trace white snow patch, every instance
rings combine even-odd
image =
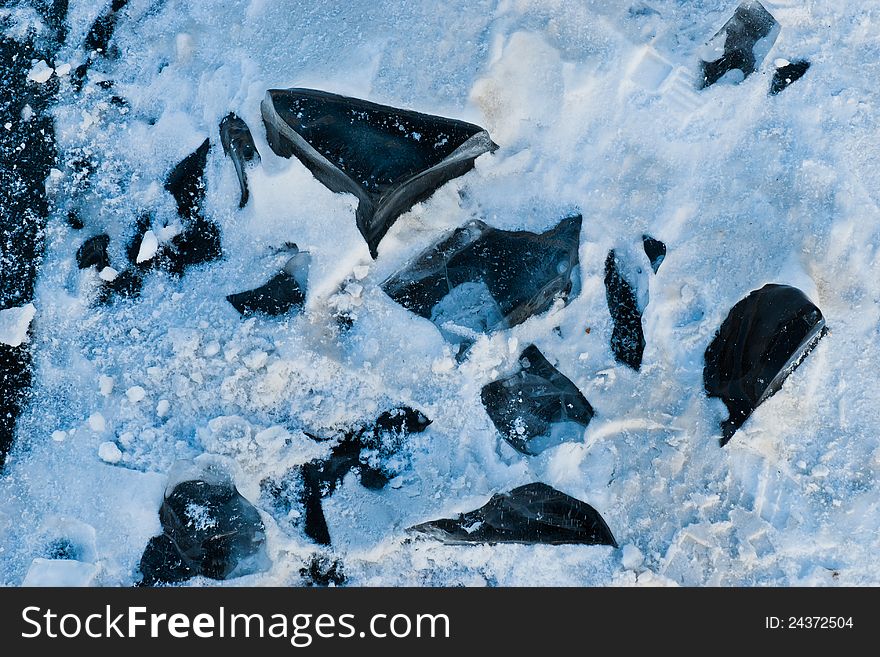
[[[105,441],[99,446],[98,453],[99,458],[103,461],[110,464],[118,463],[122,458],[122,453],[116,443],[111,441]]]
[[[36,308],[31,302],[23,306],[0,310],[0,342],[13,347],[17,347],[28,341],[28,331],[32,320],[36,313]]]
[[[132,386],[126,390],[126,396],[131,403],[137,403],[143,400],[146,396],[146,392],[144,388],[140,386]]]

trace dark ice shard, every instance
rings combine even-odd
[[[14,347],[0,342],[0,472],[2,472],[6,457],[13,444],[17,417],[28,395],[31,379],[31,373],[30,366],[32,358],[30,349],[27,343]]]
[[[86,227],[80,216],[78,211],[72,209],[67,212],[66,220],[67,224],[72,228],[76,230],[80,230]]]
[[[108,235],[104,234],[100,234],[92,237],[85,241],[78,250],[76,256],[77,262],[79,269],[85,269],[94,266],[99,272],[110,265],[110,261],[107,252],[110,239]]]
[[[191,480],[177,484],[165,498],[159,512],[164,534],[151,539],[142,558],[140,568],[144,585],[179,582],[196,575],[222,580],[262,570],[266,563],[265,546],[265,528],[258,512],[236,489],[231,483],[211,483],[201,480]]]
[[[547,448],[567,440],[579,440],[594,414],[593,408],[574,384],[548,362],[535,345],[529,345],[519,357],[520,367],[518,372],[488,384],[481,390],[481,400],[489,416],[496,428],[515,449],[526,454],[535,455]]]
[[[333,191],[351,193],[358,198],[357,225],[375,259],[380,241],[399,216],[428,197],[443,184],[469,171],[478,155],[498,149],[486,131],[478,126],[464,122],[381,105],[366,101],[309,89],[268,90],[261,107],[269,145],[276,154],[283,157],[294,155],[325,185]]]
[[[416,525],[410,531],[429,535],[449,544],[484,543],[571,544],[606,545],[617,547],[617,543],[601,515],[591,506],[542,483],[532,483],[492,497],[487,504],[476,510],[462,514],[458,518],[437,520]]]
[[[626,280],[621,272],[618,260],[614,250],[608,253],[605,265],[605,276],[606,298],[613,325],[610,346],[616,360],[638,371],[641,365],[645,342],[641,321],[642,317],[634,287]]]
[[[305,300],[305,295],[294,278],[285,272],[281,272],[272,278],[265,284],[252,290],[228,295],[227,300],[243,315],[263,314],[271,316],[277,316],[288,313],[292,308],[301,308]]]
[[[173,541],[167,534],[161,534],[150,539],[140,561],[140,569],[142,576],[139,586],[152,586],[183,582],[199,574],[191,569]]]
[[[810,67],[810,62],[806,60],[797,60],[777,68],[772,79],[769,95],[776,95],[793,83],[803,77]]]
[[[666,244],[646,234],[643,237],[643,244],[644,250],[650,262],[652,269],[655,274],[658,272],[660,266],[666,257],[667,249]]]
[[[740,72],[743,77],[735,81],[741,81],[756,71],[774,43],[779,33],[779,24],[758,0],[747,0],[739,5],[733,15],[706,46],[713,59],[702,59],[700,63],[701,69],[700,88],[705,88],[714,84],[727,74],[735,70]]]
[[[225,155],[232,159],[240,185],[240,198],[239,207],[243,208],[247,203],[249,198],[249,191],[247,181],[246,167],[250,163],[258,164],[261,160],[251,133],[246,123],[233,113],[229,113],[221,122],[219,127],[221,142]]]
[[[14,20],[6,10],[0,17],[0,126],[10,126],[0,129],[0,309],[19,307],[33,300],[35,282],[44,247],[46,221],[52,205],[44,184],[51,168],[57,166],[57,154],[52,107],[59,86],[58,77],[54,76],[42,85],[27,79],[34,61],[54,62],[61,35],[55,30],[66,8],[60,3],[36,7],[50,28],[38,36],[35,30],[12,29]],[[16,420],[26,399],[31,379],[30,367],[32,343],[14,347],[0,343],[0,471],[13,442]],[[22,112],[28,106],[30,120],[22,120]],[[6,1],[3,8],[15,6]],[[22,26],[31,22],[27,18]]]
[[[172,195],[176,202],[179,214],[182,218],[191,220],[203,216],[202,208],[205,196],[204,171],[210,146],[208,138],[194,152],[187,156],[173,168],[166,180],[165,189]]]
[[[190,222],[183,232],[172,238],[169,248],[163,250],[159,263],[173,275],[182,276],[188,267],[214,261],[222,256],[220,228],[213,222],[198,216]]]
[[[722,423],[722,446],[727,443],[735,432],[761,403],[778,391],[787,377],[803,360],[827,331],[822,313],[799,289],[785,285],[769,284],[750,294],[733,307],[705,352],[704,383],[708,396],[721,398],[730,412],[729,419]]]
[[[99,16],[93,24],[86,37],[84,42],[84,46],[87,51],[92,51],[105,55],[108,53],[108,46],[116,26],[119,17],[118,13],[127,5],[129,0],[112,0],[111,5],[104,13]]]
[[[384,282],[381,287],[395,301],[410,311],[434,322],[451,342],[473,341],[476,335],[514,326],[549,309],[557,297],[567,302],[579,292],[579,243],[582,218],[577,215],[563,220],[555,227],[543,233],[498,230],[477,219],[469,222],[429,249]]]
[[[303,484],[301,498],[304,509],[304,532],[317,543],[329,545],[331,540],[321,503],[322,499],[331,495],[349,472],[353,470],[357,471],[362,485],[370,490],[380,490],[388,484],[391,478],[388,472],[365,461],[364,452],[368,450],[382,457],[390,456],[401,447],[407,436],[424,431],[431,422],[423,413],[408,407],[400,407],[385,412],[370,426],[360,428],[347,434],[332,450],[329,458],[314,460],[304,465],[302,469]]]
[[[305,302],[309,259],[308,252],[299,252],[296,245],[290,244],[295,253],[287,262],[283,271],[276,275],[265,284],[253,290],[227,295],[227,300],[244,316],[259,314],[278,316],[285,314],[295,309],[300,310]]]
[[[210,147],[207,138],[199,148],[176,165],[167,178],[165,188],[175,199],[179,214],[184,221],[184,231],[172,238],[170,247],[164,252],[160,261],[163,267],[173,274],[181,276],[188,267],[201,264],[219,259],[222,255],[220,228],[204,216],[203,208],[205,196],[204,172]]]
[[[132,269],[128,269],[118,274],[114,280],[104,283],[98,297],[98,302],[104,304],[108,303],[116,297],[130,298],[134,298],[138,297],[143,285],[143,279],[139,271]]]

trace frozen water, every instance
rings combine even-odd
[[[454,342],[472,343],[478,335],[518,325],[533,316],[547,311],[558,298],[568,303],[579,291],[578,249],[582,217],[573,216],[563,220],[553,228],[543,233],[498,230],[479,220],[471,221],[420,255],[382,284],[382,289],[394,300],[412,312],[431,320]]]
[[[748,0],[738,6],[733,15],[707,45],[706,53],[701,63],[701,87],[708,87],[723,79],[729,79],[733,82],[741,81],[756,71],[777,38],[779,31],[779,25],[772,15],[756,0]]]
[[[250,131],[246,123],[233,113],[229,113],[220,123],[220,140],[225,154],[232,159],[240,185],[240,196],[239,207],[243,208],[248,202],[249,194],[246,169],[249,164],[259,164],[260,158]]]
[[[645,343],[642,321],[642,310],[639,306],[636,289],[623,275],[618,255],[612,249],[605,260],[605,283],[607,306],[613,322],[610,346],[616,360],[638,371],[641,366]]]
[[[735,87],[722,84],[697,92],[702,44],[731,17],[739,0],[557,1],[406,3],[384,0],[290,6],[257,0],[132,0],[119,12],[105,55],[84,49],[90,29],[113,5],[72,0],[66,19],[47,21],[42,1],[23,0],[0,8],[3,37],[0,139],[3,144],[1,310],[35,304],[27,346],[1,345],[3,428],[25,402],[0,488],[0,584],[19,585],[35,558],[53,559],[40,532],[49,517],[64,516],[94,525],[98,585],[131,586],[149,538],[159,535],[165,474],[174,461],[216,454],[235,474],[236,488],[261,511],[271,568],[219,585],[301,585],[314,552],[345,564],[345,585],[876,585],[880,411],[878,325],[880,220],[876,8],[865,2],[805,3],[766,0],[781,29],[758,69]],[[269,145],[259,110],[267,89],[312,88],[483,126],[500,148],[400,216],[372,258],[354,220],[358,199],[330,191],[296,158],[279,157]],[[579,290],[517,325],[483,332],[455,302],[439,307],[446,330],[388,298],[380,284],[457,228],[477,219],[499,231],[540,234],[574,213],[582,216],[577,247]],[[706,397],[703,354],[734,304],[770,281],[796,286],[822,311],[832,331],[720,450],[718,424],[730,415],[721,399]],[[406,539],[405,527],[479,508],[494,494],[539,480],[599,509],[625,551],[574,545],[470,544],[466,547]],[[520,353],[532,343],[583,393],[597,412],[580,437],[526,458],[500,437],[480,400],[482,387],[516,370]],[[369,448],[321,505],[333,545],[318,548],[303,531],[300,467],[328,455],[345,431],[397,403],[424,410],[434,423],[388,458]],[[166,256],[192,225],[163,186],[170,171],[208,137],[201,208],[214,258],[172,275]],[[225,296],[260,286],[286,268],[289,241],[312,256],[303,310],[279,319],[239,316]],[[609,347],[613,328],[604,288],[604,261],[612,248],[639,301],[645,345],[639,372],[618,363]],[[242,209],[236,169],[223,152],[218,126],[231,111],[249,125],[262,165],[246,169],[250,199]],[[108,257],[119,274],[112,282],[77,268],[76,248],[97,233],[109,235]],[[809,58],[811,69],[792,89],[768,98],[775,60]],[[492,324],[491,284],[480,280],[458,292]],[[668,243],[668,256],[653,275],[642,235]],[[147,229],[159,238],[157,257],[136,267],[137,250]],[[365,463],[391,480],[382,488],[362,486]],[[25,79],[41,59],[56,71],[43,85]],[[213,420],[235,416],[250,430],[238,435]],[[111,466],[97,452],[109,440],[123,456]],[[466,361],[455,361],[461,337],[471,343]],[[145,401],[129,404],[125,392],[143,387]],[[116,381],[105,397],[98,384],[102,375]],[[288,472],[287,495],[270,494]],[[342,310],[352,319],[344,332],[335,320]],[[34,386],[23,391],[21,379],[32,370]]]
[[[265,529],[258,511],[243,497],[231,483],[212,483],[201,479],[177,483],[165,497],[160,512],[163,534],[151,540],[142,558],[140,568],[145,585],[179,582],[193,575],[201,575],[214,579],[225,579],[250,573],[267,567],[265,551]]]
[[[448,543],[532,543],[606,545],[617,547],[617,543],[607,525],[599,513],[589,505],[542,483],[532,483],[492,497],[484,506],[453,519],[438,520],[416,525],[411,531],[426,534]]]
[[[777,67],[774,73],[769,93],[772,95],[777,95],[791,84],[804,76],[810,67],[810,62],[806,60],[799,60],[792,62],[787,62]]]
[[[358,199],[357,224],[374,258],[378,255],[378,245],[400,214],[429,197],[440,185],[473,169],[475,158],[496,148],[485,130],[466,122],[403,110],[325,92],[307,89],[268,90],[261,107],[269,143],[275,153],[286,158],[295,154],[313,174],[333,191],[353,193]]]
[[[78,267],[84,269],[95,266],[98,272],[111,265],[107,251],[110,241],[110,237],[105,234],[99,234],[87,239],[78,250],[76,255]]]
[[[385,487],[390,480],[386,460],[401,448],[405,439],[411,434],[423,432],[431,422],[419,411],[407,407],[403,407],[384,412],[373,425],[349,432],[334,446],[328,458],[311,461],[302,467],[302,483],[301,500],[304,510],[303,531],[318,544],[330,545],[331,538],[320,500],[331,495],[349,472],[357,468],[361,484],[368,489],[380,489]]]
[[[503,438],[519,451],[528,454],[535,454],[566,440],[580,441],[586,428],[594,414],[593,408],[573,383],[549,363],[536,346],[530,345],[520,354],[518,371],[508,376],[488,384],[481,390],[481,400],[489,416]]]
[[[705,358],[704,381],[708,395],[722,398],[730,412],[730,418],[722,424],[723,433],[722,444],[726,443],[757,407],[780,389],[786,378],[802,361],[827,331],[822,313],[799,289],[784,285],[769,284],[753,292],[733,307],[706,351]]]

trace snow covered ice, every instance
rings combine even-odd
[[[34,307],[21,346],[0,345],[4,378],[23,402],[0,485],[0,584],[31,582],[134,586],[148,545],[166,532],[160,517],[174,464],[210,460],[251,508],[249,527],[263,526],[258,565],[203,573],[166,550],[189,570],[177,585],[878,585],[880,372],[880,92],[878,88],[880,9],[867,2],[760,2],[776,25],[750,45],[754,71],[734,70],[700,89],[719,32],[737,12],[738,0],[491,0],[405,3],[389,0],[308,3],[255,0],[70,0],[66,16],[48,16],[42,2],[18,0],[0,8],[4,102],[0,102],[3,181],[2,198],[1,311]],[[491,141],[466,170],[402,209],[372,252],[357,224],[361,196],[334,192],[299,159],[273,151],[261,106],[268,90],[307,89],[479,127]],[[797,288],[821,311],[829,331],[723,447],[718,446],[728,408],[704,389],[704,354],[735,304],[770,283]],[[429,541],[407,528],[467,514],[532,483],[596,510],[621,546]],[[387,293],[388,284],[465,225],[498,235],[545,235],[578,216],[563,259],[528,259],[529,245],[503,264],[531,311],[510,318],[479,257],[465,262],[457,288],[416,312]],[[531,344],[588,400],[595,416],[574,437],[527,456],[503,440],[480,398],[483,387],[515,372]],[[432,422],[386,450],[360,444],[320,503],[329,545],[307,535],[302,471],[333,459],[334,447],[391,408],[416,409]],[[645,343],[638,371],[617,361],[604,274],[612,250],[634,295]],[[303,300],[282,314],[240,313],[226,297],[258,289],[283,272],[297,282]],[[246,162],[247,203],[233,157],[225,155],[221,123],[231,113],[245,122],[260,158]],[[810,61],[809,71],[779,93],[771,94],[778,61]],[[76,254],[88,239],[106,234],[106,261],[100,248],[81,270]],[[666,245],[662,264],[649,252],[643,235]],[[295,243],[309,265],[287,267]],[[20,317],[2,324],[19,338],[25,324]]]

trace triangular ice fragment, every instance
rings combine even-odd
[[[252,290],[228,295],[227,300],[243,315],[262,314],[272,316],[278,316],[287,313],[294,308],[301,308],[305,300],[305,295],[294,278],[283,271],[276,275],[265,284]]]
[[[780,31],[780,26],[773,16],[756,0],[747,0],[739,5],[732,16],[709,42],[700,64],[701,72],[699,87],[703,88],[711,86],[723,78],[727,79],[731,82],[739,82],[755,72],[772,47]]]
[[[643,237],[643,244],[644,250],[651,264],[652,270],[656,274],[665,258],[667,253],[667,247],[663,242],[645,234]]]
[[[827,331],[822,313],[799,289],[785,285],[769,284],[751,293],[732,308],[705,353],[704,382],[708,396],[722,398],[730,413],[729,419],[722,423],[722,445],[726,444],[735,432],[761,403],[779,390],[787,376],[797,367]]]
[[[481,399],[492,422],[504,438],[518,451],[534,455],[553,445],[569,440],[579,440],[594,414],[593,408],[574,384],[549,363],[536,346],[530,344],[519,357],[520,369],[516,373],[488,384],[482,388]]]
[[[470,170],[478,156],[497,148],[483,128],[466,122],[419,113],[316,90],[295,88],[268,90],[261,107],[269,145],[276,154],[283,157],[294,155],[325,185],[333,191],[351,193],[358,198],[357,225],[375,259],[381,240],[399,216],[417,203],[426,199],[440,186]]]
[[[484,543],[569,544],[605,545],[617,547],[617,543],[605,521],[594,508],[543,483],[532,483],[492,497],[487,504],[476,510],[462,514],[457,518],[432,521],[412,527],[410,531],[426,534],[449,544]]]
[[[207,139],[192,153],[179,162],[168,175],[164,188],[172,195],[176,202],[179,214],[183,219],[191,220],[203,216],[202,211],[205,195],[204,173],[210,148],[210,141]]]
[[[382,289],[395,301],[414,313],[434,322],[447,338],[454,343],[472,342],[478,335],[518,325],[532,316],[547,311],[558,297],[566,303],[579,292],[579,243],[582,218],[578,215],[563,220],[555,227],[543,233],[498,230],[479,220],[471,221],[421,254],[382,284]]]
[[[769,95],[777,95],[791,84],[804,76],[810,67],[810,62],[806,60],[798,60],[783,65],[776,68],[771,84]]]
[[[256,164],[260,163],[260,156],[255,144],[251,133],[246,123],[233,113],[229,113],[221,122],[219,127],[221,142],[225,155],[232,159],[239,182],[241,195],[238,207],[242,208],[247,204],[249,197],[246,168],[251,163]]]
[[[299,251],[295,244],[291,244],[294,254],[288,261],[283,270],[263,285],[252,290],[228,295],[227,300],[244,316],[259,314],[271,316],[279,316],[294,310],[301,310],[306,298],[307,279],[310,260],[309,252]]]

